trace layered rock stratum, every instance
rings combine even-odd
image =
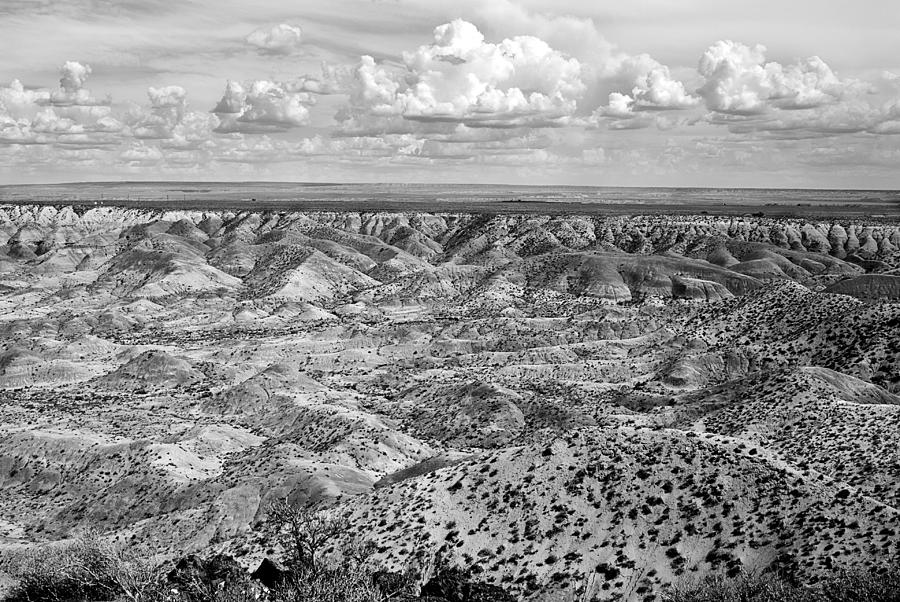
[[[0,551],[66,538],[88,526],[126,540],[150,541],[175,553],[228,550],[252,565],[269,547],[258,527],[272,501],[285,497],[299,504],[335,504],[377,547],[379,560],[398,569],[439,555],[453,558],[523,599],[657,600],[668,584],[713,574],[782,566],[811,584],[836,567],[874,567],[900,553],[900,224],[890,220],[688,216],[204,211],[168,211],[100,207],[0,205]]]

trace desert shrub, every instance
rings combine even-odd
[[[18,554],[10,562],[10,573],[18,583],[5,599],[9,602],[25,602],[79,600],[103,600],[112,597],[115,590],[115,584],[105,579],[99,580],[79,564],[84,561],[94,564],[89,558],[82,557],[81,550],[76,550],[74,546],[47,546]]]
[[[890,569],[882,571],[841,571],[829,578],[817,589],[823,602],[900,602],[900,565],[894,565]]]
[[[711,576],[697,582],[681,584],[670,589],[665,595],[666,602],[900,602],[900,567],[895,566],[889,570],[858,571],[841,571],[828,576],[815,586],[803,587],[773,573],[744,573],[734,578]]]
[[[669,602],[811,602],[815,600],[807,590],[803,590],[772,574],[751,574],[745,573],[735,578],[728,578],[720,575],[710,576],[702,580],[673,587],[666,595],[665,600]]]
[[[513,602],[514,598],[499,587],[474,580],[475,569],[448,568],[449,564],[436,557],[421,571],[411,569],[403,574],[377,570],[371,561],[372,545],[352,537],[346,520],[330,512],[306,509],[279,502],[270,514],[270,525],[275,531],[285,552],[284,559],[267,560],[251,575],[230,556],[218,555],[209,557],[187,556],[174,565],[139,547],[127,548],[106,542],[94,534],[88,534],[71,543],[44,546],[21,554],[4,567],[18,583],[3,602],[400,602]],[[325,549],[335,551],[325,557]]]
[[[328,567],[320,566],[314,570],[309,567],[292,572],[282,585],[275,590],[273,602],[383,602],[386,598],[374,580],[372,572],[368,571],[361,567],[340,566]]]
[[[158,599],[162,577],[161,569],[152,555],[121,547],[104,541],[95,534],[87,532],[72,543],[42,546],[19,554],[10,562],[10,571],[17,584],[7,596],[7,602],[39,602],[113,600],[126,600],[132,602],[149,602]]]
[[[165,590],[159,596],[166,602],[247,602],[261,600],[263,591],[258,582],[252,580],[250,576],[236,560],[228,555],[219,554],[208,558],[203,558],[193,555],[182,558],[168,574]]]

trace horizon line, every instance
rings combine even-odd
[[[393,181],[389,182],[365,181],[337,182],[295,181],[291,180],[85,180],[75,181],[32,183],[0,184],[0,189],[49,186],[122,185],[164,185],[169,184],[192,185],[250,185],[275,184],[301,186],[425,186],[486,187],[541,188],[575,188],[608,189],[661,190],[749,190],[845,192],[877,192],[900,193],[900,188],[875,188],[793,187],[753,186],[705,186],[697,185],[663,186],[607,185],[585,184],[528,184],[499,182],[483,183],[444,182],[434,183]]]

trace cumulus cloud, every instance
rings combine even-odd
[[[94,106],[111,104],[109,99],[97,99],[91,96],[90,91],[84,87],[92,71],[91,66],[74,61],[67,61],[60,69],[59,88],[49,93],[49,98],[42,101],[55,106]]]
[[[309,107],[316,102],[309,92],[291,90],[289,86],[280,83],[264,80],[258,80],[250,83],[247,87],[237,82],[228,82],[222,98],[213,110],[219,117],[221,122],[216,131],[222,133],[255,133],[283,131],[309,123]]]
[[[49,102],[50,94],[49,90],[40,90],[26,89],[19,80],[13,80],[9,85],[0,87],[0,114],[10,120],[14,121],[33,118],[41,106]]]
[[[350,93],[353,87],[354,79],[354,71],[352,67],[344,65],[337,65],[322,63],[320,76],[304,75],[285,85],[289,90],[295,92],[307,92],[313,94],[325,95]]]
[[[727,40],[718,42],[708,48],[700,59],[699,72],[705,81],[699,92],[710,110],[739,115],[758,115],[772,109],[792,110],[814,108],[839,101],[856,87],[856,82],[842,81],[823,60],[816,56],[785,66],[776,62],[766,62],[765,57],[766,48],[761,45],[749,46]]]
[[[404,54],[405,71],[386,70],[367,55],[362,58],[356,73],[357,81],[351,100],[352,109],[346,118],[371,115],[384,117],[391,116],[413,121],[463,123],[473,127],[551,126],[574,114],[578,99],[586,88],[581,79],[581,65],[577,60],[551,48],[545,41],[532,36],[519,36],[496,43],[486,42],[484,36],[472,23],[458,19],[434,29],[434,42]]]
[[[634,106],[640,110],[666,110],[691,108],[699,104],[699,99],[686,91],[683,82],[674,79],[671,75],[668,67],[660,64],[653,67],[638,82],[632,91]]]
[[[115,106],[108,101],[97,102],[84,87],[91,68],[74,62],[68,62],[62,67],[59,87],[51,89],[28,89],[16,80],[5,86],[0,86],[0,150],[10,149],[9,157],[20,165],[29,165],[33,162],[63,165],[73,163],[82,166],[93,164],[112,169],[118,164],[130,170],[158,166],[184,166],[205,160],[212,152],[210,145],[212,131],[218,121],[213,114],[190,112],[187,107],[187,91],[179,86],[152,87],[147,91],[148,104]]]
[[[860,72],[870,84],[842,78],[818,57],[781,63],[768,60],[765,47],[722,41],[709,47],[695,66],[661,63],[649,55],[625,52],[607,41],[591,19],[539,14],[508,0],[498,0],[471,10],[479,25],[461,19],[445,23],[401,54],[401,61],[364,56],[350,64],[323,64],[321,72],[290,79],[278,74],[227,83],[212,111],[191,111],[192,90],[172,85],[150,87],[141,103],[115,104],[91,94],[92,67],[72,60],[60,67],[58,85],[51,77],[48,88],[34,89],[16,81],[0,86],[0,152],[7,174],[31,162],[94,164],[129,173],[185,173],[192,169],[229,175],[235,170],[260,170],[292,161],[291,170],[314,164],[313,174],[372,173],[384,165],[394,174],[417,174],[420,167],[439,166],[447,178],[469,173],[472,165],[505,179],[520,165],[525,178],[554,169],[579,170],[586,179],[608,169],[628,169],[639,180],[655,169],[684,171],[687,164],[779,167],[790,154],[768,160],[772,148],[835,149],[828,162],[846,158],[847,143],[896,149],[900,135],[900,75],[879,69]],[[282,24],[259,29],[247,36],[247,43],[263,55],[296,55],[302,47],[303,33],[296,25]],[[713,134],[731,142],[726,152],[716,140],[706,148],[692,148],[690,140]],[[666,145],[660,132],[617,133],[617,130],[680,128]],[[816,137],[842,137],[815,145]],[[336,110],[337,128],[326,120]],[[397,56],[390,47],[383,56]],[[242,56],[251,65],[260,60]]]
[[[880,113],[880,118],[876,124],[872,126],[869,131],[876,134],[896,135],[900,133],[900,99],[885,104]]]
[[[875,84],[840,78],[821,58],[815,56],[786,65],[766,61],[764,45],[749,46],[729,41],[720,41],[706,49],[700,60],[698,70],[704,81],[698,92],[711,112],[704,120],[708,123],[727,126],[731,133],[740,135],[761,134],[771,138],[796,140],[865,133],[878,134],[893,134],[897,131],[896,117],[889,103],[878,106]]]
[[[684,84],[673,77],[666,67],[646,53],[632,54],[619,48],[605,37],[593,19],[568,15],[556,15],[533,11],[511,0],[496,0],[479,4],[477,13],[487,22],[492,24],[495,29],[533,35],[545,41],[554,48],[577,59],[581,65],[580,77],[586,90],[581,96],[574,115],[583,117],[596,116],[598,107],[606,106],[612,93],[631,97],[633,108],[637,110],[661,110],[690,108],[698,104],[699,99],[689,93]]]
[[[606,116],[616,118],[630,118],[634,116],[633,108],[634,100],[631,96],[624,94],[614,92],[609,94],[609,101],[608,106],[598,109],[598,116]]]
[[[647,55],[640,55],[622,63],[625,69],[632,72],[634,84],[629,94],[615,92],[609,93],[608,104],[595,110],[590,121],[595,124],[606,123],[610,129],[637,129],[654,125],[664,127],[670,120],[649,113],[654,112],[680,110],[693,108],[700,103],[700,99],[687,92],[683,83],[673,78],[668,67],[659,63]]]
[[[268,28],[260,28],[249,34],[246,38],[246,42],[263,54],[288,55],[297,52],[302,43],[302,30],[299,26],[282,23]]]
[[[150,103],[149,110],[139,109],[133,113],[132,133],[136,139],[168,139],[173,137],[175,128],[181,124],[185,115],[187,93],[185,89],[176,85],[158,88],[150,87],[147,92]]]
[[[132,107],[127,117],[131,136],[145,144],[154,141],[159,148],[178,150],[198,149],[208,146],[214,129],[219,123],[216,117],[207,112],[189,111],[186,90],[177,84],[158,88],[150,87],[146,93],[151,105]]]
[[[181,112],[185,108],[187,91],[182,87],[175,85],[160,88],[148,87],[148,96],[154,109],[162,109],[171,108]]]
[[[708,122],[719,125],[725,125],[732,134],[745,135],[757,133],[770,137],[782,139],[799,139],[860,133],[874,128],[880,122],[880,112],[861,100],[830,105],[813,110],[775,112],[770,114],[751,116],[724,114],[710,118]]]
[[[91,71],[90,67],[73,61],[68,61],[60,68],[60,83],[57,89],[26,89],[19,80],[14,80],[7,86],[0,87],[0,144],[35,145],[58,145],[96,147],[112,144],[122,125],[111,113],[108,100],[102,101],[96,99],[83,87]]]
[[[246,96],[243,86],[238,82],[229,80],[226,84],[225,92],[213,111],[214,113],[226,115],[240,114],[244,108],[244,103]]]
[[[91,67],[75,61],[68,61],[60,68],[60,87],[64,92],[73,93],[83,88],[86,81],[92,71]]]

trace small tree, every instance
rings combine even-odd
[[[293,569],[306,568],[315,572],[318,567],[318,555],[327,544],[348,531],[350,522],[345,518],[329,510],[295,506],[284,499],[273,503],[270,509],[269,518],[286,553]]]

